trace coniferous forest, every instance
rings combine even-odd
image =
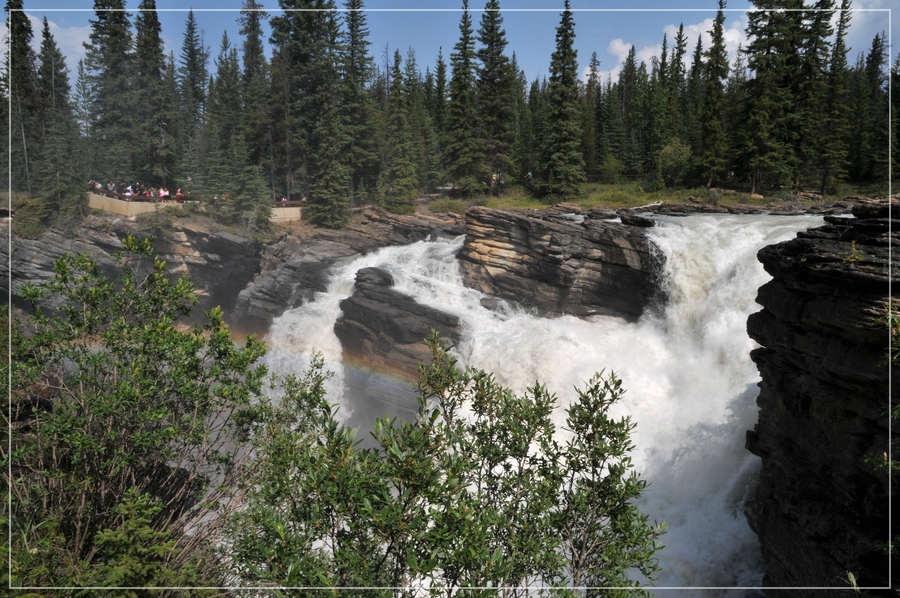
[[[379,66],[371,56],[364,0],[280,0],[282,9],[317,9],[268,15],[255,0],[244,0],[238,40],[223,36],[215,49],[204,47],[194,12],[187,13],[180,52],[165,54],[154,0],[143,0],[134,15],[124,11],[124,0],[97,0],[85,58],[70,73],[45,20],[42,31],[32,31],[23,0],[6,0],[11,40],[2,110],[9,110],[12,189],[41,199],[42,222],[70,221],[85,210],[86,181],[139,181],[155,187],[181,188],[197,199],[230,198],[217,213],[220,218],[253,229],[265,228],[274,199],[304,200],[304,217],[316,225],[342,227],[354,206],[375,204],[396,212],[413,211],[415,198],[440,188],[462,197],[486,196],[516,185],[549,202],[577,197],[584,182],[638,181],[646,191],[675,187],[729,187],[755,194],[794,189],[836,195],[852,186],[888,187],[890,133],[897,130],[898,106],[889,124],[888,77],[900,78],[900,54],[891,67],[884,32],[852,57],[846,41],[852,17],[850,0],[758,0],[748,16],[747,43],[730,62],[723,39],[726,0],[720,0],[706,48],[701,39],[690,49],[682,26],[673,40],[663,36],[660,55],[639,64],[633,46],[616,80],[600,78],[598,57],[578,57],[573,47],[576,16],[564,2],[548,76],[529,81],[508,49],[499,0],[488,0],[477,21],[463,0],[458,41],[447,56],[423,57],[397,51]],[[580,78],[579,61],[587,59],[588,75]]]

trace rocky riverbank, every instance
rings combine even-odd
[[[888,559],[883,545],[899,532],[896,518],[890,529],[889,484],[897,493],[896,480],[889,480],[885,465],[890,442],[898,440],[898,425],[889,437],[889,412],[899,399],[895,388],[892,395],[888,374],[899,374],[896,366],[891,373],[887,360],[889,332],[885,319],[889,298],[900,278],[889,266],[890,253],[900,246],[897,228],[900,204],[857,204],[851,218],[826,217],[827,225],[801,233],[794,240],[763,248],[758,257],[774,279],[759,289],[757,300],[764,309],[748,318],[748,334],[762,346],[751,354],[761,373],[758,423],[747,434],[747,449],[763,460],[759,483],[746,510],[751,527],[758,533],[766,566],[765,585],[779,587],[845,587],[848,571],[854,574],[861,586],[886,586],[891,580],[897,588],[898,562],[893,563],[895,579],[888,580]],[[792,595],[823,596],[820,590],[797,590]],[[900,307],[895,298],[894,313]]]

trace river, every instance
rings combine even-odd
[[[649,233],[666,258],[663,279],[669,298],[667,304],[632,324],[613,317],[576,318],[571,316],[540,318],[505,305],[492,311],[481,306],[481,294],[463,286],[455,255],[464,240],[425,242],[389,248],[342,263],[333,270],[329,289],[304,306],[288,311],[274,321],[268,334],[270,368],[276,373],[295,372],[307,366],[311,350],[321,352],[334,376],[329,382],[329,399],[342,401],[344,418],[361,408],[343,395],[343,380],[348,373],[340,362],[341,348],[332,327],[340,313],[339,302],[352,293],[355,274],[362,267],[378,266],[392,273],[398,289],[420,301],[461,317],[464,337],[455,351],[461,363],[493,372],[498,381],[518,392],[538,380],[558,395],[561,407],[576,396],[573,390],[601,369],[616,371],[627,391],[617,408],[619,415],[630,414],[636,424],[634,461],[637,472],[650,483],[641,500],[641,508],[654,520],[669,523],[659,556],[662,570],[654,585],[658,588],[680,588],[682,592],[659,592],[664,595],[722,594],[726,588],[754,588],[762,584],[762,565],[757,539],[747,524],[741,510],[758,473],[759,460],[744,449],[745,431],[755,425],[758,373],[748,354],[757,345],[746,335],[746,317],[760,308],[755,302],[756,290],[769,278],[755,257],[761,247],[792,238],[797,231],[821,224],[821,218],[806,216],[697,215],[684,218],[659,218]],[[558,423],[565,417],[560,408]]]

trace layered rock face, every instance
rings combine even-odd
[[[766,566],[766,587],[846,587],[847,572],[853,572],[861,586],[896,586],[900,566],[894,562],[894,580],[888,580],[888,557],[881,546],[898,533],[897,519],[890,530],[889,478],[883,466],[889,449],[889,410],[898,402],[898,393],[889,389],[889,374],[899,372],[887,364],[889,333],[885,317],[892,286],[899,280],[896,270],[888,274],[889,252],[900,246],[897,228],[900,206],[896,203],[854,207],[855,219],[826,217],[828,225],[799,234],[796,239],[764,248],[757,256],[774,279],[759,289],[757,300],[764,308],[748,319],[748,333],[762,346],[751,354],[760,371],[759,421],[747,435],[747,448],[763,460],[758,486],[747,508],[748,521],[759,537]],[[821,596],[824,591],[796,589],[792,595]],[[893,424],[894,442],[900,426]]]
[[[258,243],[226,232],[213,233],[198,227],[187,224],[175,228],[169,236],[155,242],[155,253],[166,262],[170,273],[188,276],[196,288],[200,299],[192,319],[203,320],[203,311],[220,305],[226,313],[230,310],[238,293],[257,273],[260,247]],[[13,238],[11,255],[7,255],[7,243],[0,244],[0,262],[11,266],[13,304],[21,304],[16,291],[23,282],[39,283],[48,281],[53,274],[53,263],[65,253],[74,254],[88,253],[108,276],[115,277],[119,271],[115,257],[116,253],[122,251],[121,239],[129,232],[134,232],[134,224],[124,219],[88,217],[71,235],[51,228],[36,239]],[[5,222],[3,233],[9,234],[9,222]],[[8,278],[4,273],[1,284],[5,288]],[[0,292],[9,291],[3,287]]]
[[[310,301],[316,293],[325,291],[328,283],[328,270],[344,259],[391,245],[401,245],[439,236],[456,236],[464,233],[461,221],[453,218],[380,214],[374,211],[367,211],[341,230],[318,230],[301,238],[287,237],[263,249],[258,275],[239,293],[229,319],[233,326],[244,332],[265,333],[273,319],[285,311]]]
[[[653,252],[642,223],[633,226],[602,220],[610,215],[595,212],[562,212],[558,210],[533,213],[502,211],[476,207],[466,213],[466,242],[459,255],[465,284],[489,295],[516,302],[549,314],[571,314],[579,316],[608,315],[619,316],[631,321],[637,320],[654,299],[657,292],[656,277],[661,257]]]
[[[418,303],[413,299],[393,288],[394,282],[390,273],[378,268],[365,268],[357,271],[354,294],[340,303],[343,314],[335,324],[334,329],[343,347],[345,370],[345,384],[356,405],[355,425],[368,425],[372,418],[388,413],[410,417],[417,409],[415,383],[418,378],[418,366],[431,363],[431,353],[424,340],[431,337],[435,329],[445,341],[456,342],[460,337],[460,322],[458,317]]]

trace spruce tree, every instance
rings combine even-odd
[[[801,38],[800,49],[801,58],[793,85],[794,103],[793,112],[797,116],[796,139],[796,151],[798,158],[798,171],[795,177],[795,183],[799,185],[803,177],[814,176],[821,156],[823,140],[829,133],[824,129],[825,121],[822,117],[822,101],[828,102],[827,81],[831,48],[830,39],[833,33],[831,22],[834,12],[834,0],[817,0],[813,10],[797,13],[803,16],[799,34]]]
[[[368,29],[362,0],[346,0],[345,5],[343,43],[344,59],[343,71],[344,87],[343,109],[346,115],[347,131],[353,143],[349,145],[347,158],[351,173],[351,201],[357,201],[366,196],[374,198],[379,170],[379,148],[381,141],[381,121],[377,105],[369,89],[374,71],[374,62],[369,53]]]
[[[451,56],[450,97],[448,107],[445,144],[447,155],[447,168],[448,176],[456,192],[464,196],[486,192],[488,175],[486,166],[483,141],[477,134],[480,121],[476,100],[474,80],[475,76],[475,54],[472,22],[468,9],[468,0],[463,0],[463,13],[459,24],[460,37]]]
[[[821,107],[822,133],[821,142],[818,147],[819,169],[821,178],[820,189],[821,194],[838,192],[839,183],[847,177],[847,164],[849,121],[847,90],[847,79],[848,73],[846,36],[852,14],[850,10],[850,0],[843,0],[839,15],[835,41],[832,47],[830,61],[825,83],[824,106]]]
[[[745,146],[741,150],[741,160],[748,170],[752,194],[761,191],[763,187],[788,183],[794,170],[795,156],[792,138],[790,106],[792,106],[790,83],[796,73],[788,70],[788,60],[795,53],[791,19],[786,16],[790,14],[776,9],[785,8],[780,0],[757,0],[756,4],[761,10],[748,13],[747,36],[750,40],[746,49],[749,69],[756,74],[748,83],[747,104],[741,126],[746,132]]]
[[[569,0],[565,0],[564,9],[556,34],[556,47],[551,59],[548,93],[548,130],[543,149],[543,169],[546,179],[540,190],[551,200],[564,201],[576,197],[580,192],[580,186],[585,180],[583,158],[581,152],[582,135],[578,93],[577,53],[574,47],[574,23]]]
[[[303,215],[312,223],[334,228],[343,226],[350,216],[350,169],[345,158],[350,140],[347,132],[346,115],[341,109],[342,89],[340,70],[342,58],[339,48],[339,29],[333,0],[281,0],[280,5],[286,12],[271,19],[275,49],[283,62],[275,67],[284,71],[278,74],[283,78],[286,117],[285,126],[291,159],[286,174],[293,187],[307,197]]]
[[[510,62],[504,52],[507,42],[498,0],[488,0],[482,15],[478,38],[481,46],[476,54],[481,64],[477,67],[476,98],[485,153],[485,161],[491,175],[491,192],[499,195],[501,181],[508,176],[512,168],[511,151],[515,113],[514,95],[515,75]]]
[[[412,213],[415,209],[415,200],[418,195],[418,182],[416,162],[417,154],[409,119],[409,90],[404,80],[404,74],[401,68],[402,60],[399,51],[395,51],[392,70],[385,140],[386,151],[382,187],[384,191],[384,207],[394,213]]]
[[[173,98],[164,89],[165,58],[161,36],[161,27],[156,10],[156,0],[142,0],[136,20],[135,63],[134,81],[137,116],[141,124],[141,134],[134,141],[132,158],[135,174],[140,181],[156,186],[173,184],[177,159],[176,129],[177,122],[170,120]]]
[[[685,77],[684,57],[687,49],[687,38],[684,32],[683,24],[680,24],[676,35],[670,63],[668,77],[667,108],[668,138],[676,138],[687,139],[683,125],[683,111],[685,88],[686,84]]]
[[[583,132],[582,143],[582,153],[584,158],[586,179],[590,181],[596,181],[599,173],[599,166],[597,148],[598,141],[597,122],[598,106],[600,99],[601,85],[599,71],[600,62],[595,51],[589,64],[589,73],[582,98],[582,128]]]
[[[700,134],[699,111],[702,104],[702,100],[704,81],[704,69],[702,60],[703,54],[702,37],[698,36],[692,57],[690,69],[686,76],[681,105],[681,119],[682,128],[681,137],[691,148],[693,155],[697,155],[700,148]]]
[[[244,116],[243,120],[244,132],[251,163],[260,166],[269,174],[268,184],[274,196],[275,188],[272,163],[274,147],[274,130],[270,110],[271,80],[271,68],[265,56],[263,26],[269,16],[258,0],[243,0],[242,9],[238,18],[240,26],[239,33],[243,37],[242,48],[242,92],[244,104]]]
[[[139,130],[135,112],[135,102],[133,81],[134,59],[130,26],[130,14],[124,11],[124,0],[95,0],[94,7],[96,19],[89,21],[91,25],[90,41],[86,43],[86,63],[94,89],[93,118],[93,142],[96,146],[96,163],[91,166],[91,172],[96,176],[125,181],[133,176],[131,161],[135,133]]]
[[[719,9],[711,31],[711,44],[706,53],[704,89],[700,111],[700,153],[698,163],[698,170],[706,182],[706,187],[712,187],[714,181],[721,180],[726,172],[728,147],[725,120],[725,81],[728,75],[728,60],[724,42],[724,16],[725,0],[719,0]]]
[[[203,42],[192,10],[188,13],[177,72],[179,87],[181,126],[183,140],[179,170],[189,180],[188,189],[192,190],[206,168],[205,161],[205,142],[202,129],[205,108],[208,79],[208,70],[207,65],[209,53]]]
[[[36,80],[35,56],[32,46],[33,33],[29,19],[23,11],[23,0],[7,0],[6,6],[7,16],[7,30],[9,34],[9,53],[6,57],[6,71],[4,80],[8,82],[9,104],[10,108],[9,121],[10,174],[12,178],[10,182],[13,189],[31,192],[37,191],[33,173],[36,147],[35,130],[35,114],[36,108],[34,104]]]
[[[42,201],[42,217],[47,222],[62,222],[71,224],[85,210],[84,182],[86,178],[83,161],[78,151],[79,137],[77,123],[69,101],[70,91],[68,72],[64,57],[57,47],[46,17],[43,21],[42,40],[38,60],[39,64],[36,89],[37,100],[39,107],[37,119],[41,157],[37,170]]]

